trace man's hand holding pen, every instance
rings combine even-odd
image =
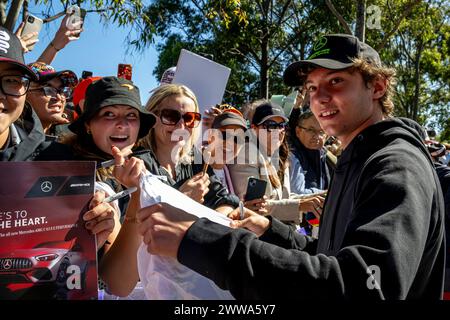
[[[227,216],[233,220],[230,224],[230,227],[235,228],[244,228],[254,233],[259,237],[266,232],[270,225],[270,220],[267,218],[245,207],[241,206],[230,212]]]

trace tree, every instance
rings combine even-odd
[[[45,9],[42,13],[44,23],[51,21],[65,14],[65,10],[71,5],[76,4],[90,12],[96,12],[102,14],[105,20],[115,23],[120,27],[129,26],[140,36],[136,39],[132,39],[131,36],[127,39],[130,44],[138,48],[141,43],[147,44],[153,40],[154,33],[145,31],[142,27],[147,25],[149,20],[144,11],[144,6],[141,0],[79,0],[75,1],[61,0],[59,2],[64,9],[63,11],[56,14],[51,14],[54,10],[55,2],[46,0],[33,0],[37,4],[41,4],[45,5]],[[10,1],[4,0],[0,0],[0,25],[12,31],[13,31],[22,10],[22,19],[23,21],[28,13],[28,8],[29,0],[14,0]]]
[[[288,0],[280,1],[263,1],[173,0],[159,0],[147,7],[146,13],[151,19],[151,24],[159,36],[166,40],[165,44],[157,46],[160,55],[165,56],[173,50],[168,47],[175,44],[172,40],[171,35],[178,35],[178,40],[187,45],[193,51],[198,53],[205,52],[213,56],[216,61],[232,68],[232,78],[229,82],[228,92],[243,93],[236,100],[260,98],[268,98],[270,92],[286,93],[287,88],[283,86],[281,79],[282,72],[287,63],[295,59],[304,58],[308,37],[312,30],[326,30],[328,26],[335,24],[327,19],[319,18],[314,7],[322,2],[317,0],[299,1]],[[155,75],[160,77],[160,72],[169,66],[165,65],[164,68],[156,68]],[[349,0],[345,4],[351,4]],[[254,79],[257,81],[247,82]]]

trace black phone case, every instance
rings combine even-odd
[[[267,181],[261,180],[256,178],[250,177],[248,180],[247,189],[246,193],[244,197],[244,201],[248,201],[261,198],[265,195],[266,185],[267,187]]]

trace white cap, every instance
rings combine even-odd
[[[176,69],[176,67],[171,67],[164,71],[164,72],[160,81],[160,85],[165,84],[171,84],[175,75]]]

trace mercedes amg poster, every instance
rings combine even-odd
[[[97,299],[97,274],[95,237],[85,229],[82,217],[87,208],[94,191],[95,171],[95,162],[0,162],[1,179],[0,184],[0,299]]]

